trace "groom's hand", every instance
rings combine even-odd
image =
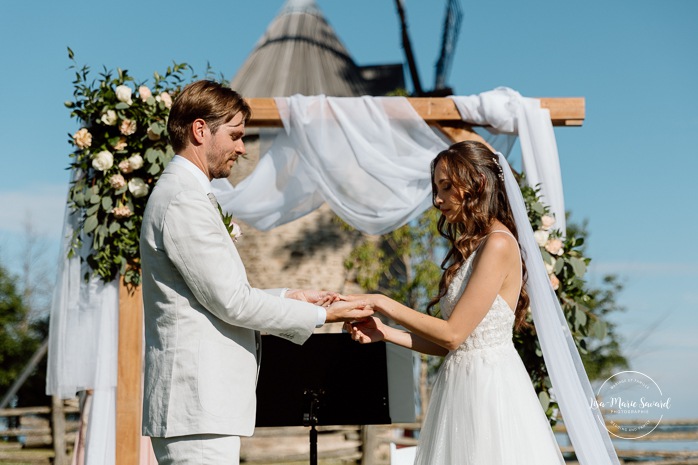
[[[314,304],[317,305],[327,307],[334,301],[339,300],[340,296],[338,293],[329,291],[291,289],[286,292],[285,297]]]
[[[326,321],[327,323],[336,322],[349,322],[359,320],[370,317],[374,312],[371,306],[366,301],[355,301],[351,302],[345,301],[336,301],[327,308],[327,316]]]

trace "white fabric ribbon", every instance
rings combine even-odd
[[[580,356],[557,297],[552,287],[528,218],[527,210],[518,184],[504,156],[499,153],[498,157],[504,173],[506,189],[515,220],[528,275],[526,286],[530,299],[530,305],[537,335],[551,381],[555,397],[559,405],[567,431],[580,464],[585,465],[618,465],[619,461],[599,410],[591,408],[591,401],[595,398]]]
[[[49,343],[46,393],[64,398],[74,397],[79,391],[94,389],[94,398],[87,425],[86,464],[112,465],[115,461],[115,393],[117,380],[119,288],[116,280],[106,284],[94,276],[87,283],[84,279],[84,273],[89,272],[86,267],[82,267],[78,257],[66,258],[77,222],[77,216],[66,204],[59,265],[50,313]],[[91,244],[91,240],[85,239],[84,244]]]
[[[225,180],[213,181],[212,188],[223,209],[261,230],[267,230],[298,218],[316,209],[325,202],[345,221],[360,230],[370,234],[383,234],[403,225],[420,214],[430,206],[431,186],[429,164],[436,154],[448,145],[430,129],[405,98],[337,98],[320,96],[308,97],[298,95],[290,98],[277,98],[276,103],[283,120],[285,131],[280,131],[269,150],[260,157],[259,163],[252,174],[234,188]]]
[[[518,134],[521,145],[523,171],[526,176],[527,184],[534,187],[540,184],[542,201],[548,205],[556,220],[555,226],[565,235],[566,231],[566,222],[561,173],[556,142],[549,111],[540,107],[539,99],[522,97],[518,92],[506,87],[500,87],[491,91],[469,96],[451,96],[465,122],[491,126],[495,132],[503,134]]]

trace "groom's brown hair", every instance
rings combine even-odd
[[[197,119],[202,118],[214,134],[220,126],[231,120],[239,112],[243,112],[245,124],[250,120],[252,110],[242,96],[235,91],[216,82],[207,80],[200,80],[186,86],[175,99],[170,112],[167,126],[170,142],[176,154],[188,146],[192,122]]]

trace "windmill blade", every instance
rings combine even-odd
[[[402,0],[395,0],[398,16],[400,20],[401,28],[402,45],[405,53],[414,88],[414,94],[418,96],[422,95],[423,93],[421,82],[417,68],[416,61],[411,45],[408,29],[406,15]]]
[[[456,44],[459,33],[463,15],[459,0],[447,0],[446,11],[443,29],[442,43],[440,55],[436,65],[435,90],[446,89],[446,78],[450,71]]]

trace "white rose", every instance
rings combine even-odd
[[[127,119],[123,120],[119,128],[122,134],[127,136],[131,135],[135,132],[137,128],[137,124],[135,120],[134,120]]]
[[[124,150],[127,146],[127,141],[125,137],[120,137],[116,144],[112,145],[116,151],[120,151]]]
[[[124,219],[129,217],[133,215],[131,211],[128,206],[125,206],[121,205],[112,209],[112,214],[118,219]]]
[[[562,240],[558,238],[553,238],[555,239],[551,239],[546,243],[545,248],[550,254],[555,255],[562,255],[564,251],[563,248],[563,244]]]
[[[93,156],[92,163],[93,168],[99,171],[103,171],[107,170],[113,166],[113,155],[108,151],[102,151]]]
[[[231,221],[232,229],[230,234],[233,241],[237,241],[243,234],[243,233],[240,227],[237,223]]]
[[[126,184],[126,182],[124,178],[121,174],[116,174],[112,176],[109,180],[111,187],[118,190],[119,189],[123,188]]]
[[[555,222],[555,218],[551,216],[547,215],[544,215],[541,219],[542,224],[541,229],[548,231]]]
[[[172,102],[172,97],[166,92],[162,92],[158,97],[158,101],[162,101],[167,109],[171,108],[173,101]]]
[[[80,149],[84,149],[90,147],[92,140],[92,136],[86,128],[82,128],[76,132],[73,136],[74,142],[76,146]]]
[[[128,162],[130,166],[131,170],[135,170],[139,169],[143,166],[144,162],[143,158],[138,154],[135,154],[128,158]]]
[[[560,286],[560,282],[556,275],[552,274],[549,277],[551,284],[554,290],[558,290]]]
[[[147,184],[140,178],[132,178],[128,183],[128,188],[132,195],[137,198],[142,197],[148,194],[149,188]]]
[[[115,90],[116,96],[118,100],[127,104],[130,105],[133,103],[131,98],[132,94],[132,89],[125,85],[118,85]]]
[[[132,170],[131,166],[128,160],[121,160],[123,161],[119,162],[118,167],[120,171],[126,174],[130,173]]]
[[[113,110],[108,110],[107,112],[102,115],[101,120],[105,125],[107,125],[111,126],[116,124],[117,120],[117,116],[115,111]]]
[[[161,136],[153,131],[150,127],[147,131],[147,136],[149,140],[154,141],[160,140]]]
[[[536,230],[534,233],[534,237],[538,245],[541,247],[545,246],[549,238],[550,233],[548,231],[542,230]]]
[[[141,100],[144,102],[150,97],[152,96],[152,92],[151,91],[148,87],[143,85],[138,88],[138,92]]]

